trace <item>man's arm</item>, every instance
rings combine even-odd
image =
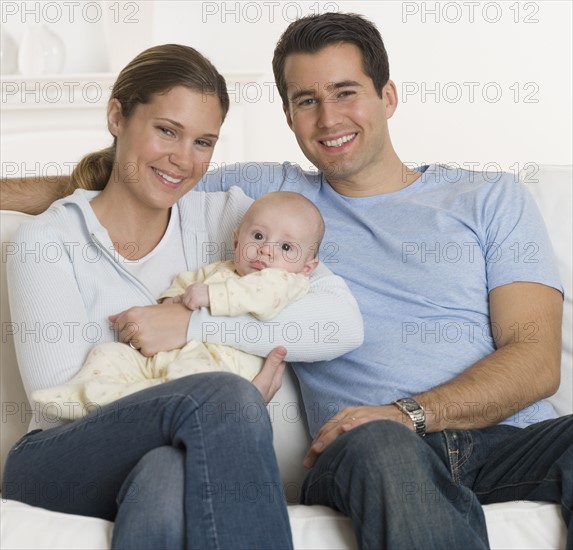
[[[519,282],[498,287],[491,291],[489,296],[492,333],[496,343],[496,351],[473,365],[450,382],[414,397],[426,408],[427,430],[431,432],[447,429],[465,429],[480,428],[495,424],[530,405],[555,393],[559,386],[560,377],[562,296],[558,290],[541,284]],[[460,405],[448,408],[447,414],[442,413],[448,404]]]
[[[447,429],[474,429],[496,424],[527,406],[551,395],[558,389],[560,377],[562,295],[558,290],[541,284],[520,282],[501,286],[491,291],[489,296],[492,333],[496,342],[496,351],[477,362],[451,381],[426,392],[413,396],[426,410],[426,432],[435,432]],[[324,425],[315,438],[305,459],[305,466],[311,467],[319,454],[341,434],[369,421],[383,419],[398,421],[414,430],[411,420],[394,405],[388,404],[379,406],[348,407],[338,413]]]
[[[0,183],[0,210],[14,210],[36,215],[46,210],[54,201],[72,193],[74,189],[71,186],[69,176],[50,176],[42,177],[38,176],[37,177],[2,179]]]

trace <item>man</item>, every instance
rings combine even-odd
[[[317,174],[303,172],[294,165],[262,165],[260,181],[243,181],[240,168],[229,167],[208,175],[201,186],[212,191],[240,184],[253,198],[277,189],[302,192],[319,207],[327,224],[321,259],[348,282],[362,308],[366,333],[364,346],[331,363],[296,364],[313,441],[304,463],[310,470],[303,489],[303,503],[329,505],[351,517],[358,544],[363,548],[488,548],[487,530],[480,503],[519,499],[562,502],[563,516],[569,527],[567,547],[573,548],[573,470],[573,416],[556,419],[550,405],[542,400],[556,391],[559,381],[562,294],[549,242],[539,215],[525,187],[504,176],[493,182],[479,174],[434,165],[413,170],[403,164],[392,147],[387,122],[397,108],[397,89],[389,77],[387,56],[378,31],[369,21],[351,14],[324,14],[299,20],[290,25],[276,47],[273,66],[286,117],[304,154],[322,171]],[[321,337],[336,337],[336,327],[325,327]]]
[[[560,368],[562,295],[549,241],[536,207],[524,187],[506,175],[493,183],[480,174],[433,166],[412,170],[401,162],[392,146],[387,122],[397,108],[397,91],[390,78],[386,51],[377,29],[362,17],[346,14],[326,14],[301,19],[290,25],[277,44],[272,66],[287,120],[305,156],[322,171],[319,175],[307,174],[290,165],[267,167],[260,182],[242,182],[237,169],[218,172],[204,180],[204,189],[223,189],[238,183],[253,197],[277,189],[304,192],[319,208],[327,221],[322,260],[347,280],[359,303],[366,323],[364,346],[329,364],[295,365],[314,441],[304,463],[311,469],[303,488],[303,503],[329,505],[350,516],[361,548],[488,548],[487,530],[480,504],[515,499],[562,501],[564,518],[569,526],[568,546],[573,548],[573,482],[573,417],[552,420],[554,413],[545,399],[558,389]],[[514,252],[523,251],[535,242],[529,262]]]

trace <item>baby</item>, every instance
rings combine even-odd
[[[309,290],[308,277],[318,264],[317,252],[324,233],[324,222],[318,209],[307,199],[298,193],[284,192],[272,192],[258,199],[249,208],[234,235],[234,260],[210,264],[195,272],[185,272],[178,275],[171,286],[159,299],[163,303],[182,303],[191,310],[208,307],[214,316],[235,316],[249,313],[261,320],[271,319],[290,303],[303,297]],[[90,410],[151,386],[192,374],[215,370],[230,371],[251,380],[261,369],[264,359],[224,345],[205,343],[193,340],[179,349],[159,353],[152,357],[144,357],[134,346],[116,342],[98,345],[92,349],[80,371],[66,384],[33,392],[31,398],[41,404],[59,405],[64,418],[81,418]]]

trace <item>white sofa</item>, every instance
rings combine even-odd
[[[349,520],[326,507],[307,507],[296,504],[304,474],[301,462],[310,440],[301,417],[301,402],[296,381],[289,371],[283,386],[269,407],[274,426],[275,444],[289,509],[295,549],[314,549],[357,548]],[[563,335],[562,380],[560,390],[551,400],[560,415],[573,413],[572,314],[572,218],[572,166],[544,166],[531,168],[527,171],[521,174],[522,181],[528,186],[538,202],[552,236],[566,293]],[[113,524],[104,520],[51,512],[12,501],[1,500],[1,530],[0,549],[109,549]],[[2,211],[0,215],[2,247],[1,286],[1,324],[2,328],[1,367],[1,401],[2,413],[0,469],[12,444],[26,432],[31,413],[20,379],[11,335],[19,329],[10,322],[6,291],[5,263],[7,255],[14,252],[10,244],[11,234],[26,215],[14,212]],[[499,549],[553,549],[565,547],[566,532],[558,505],[545,503],[512,502],[484,506],[491,547]]]

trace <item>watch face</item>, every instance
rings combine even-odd
[[[420,408],[419,404],[415,401],[411,399],[407,398],[399,400],[400,402],[404,407],[407,411],[412,412],[419,410],[420,410]]]

